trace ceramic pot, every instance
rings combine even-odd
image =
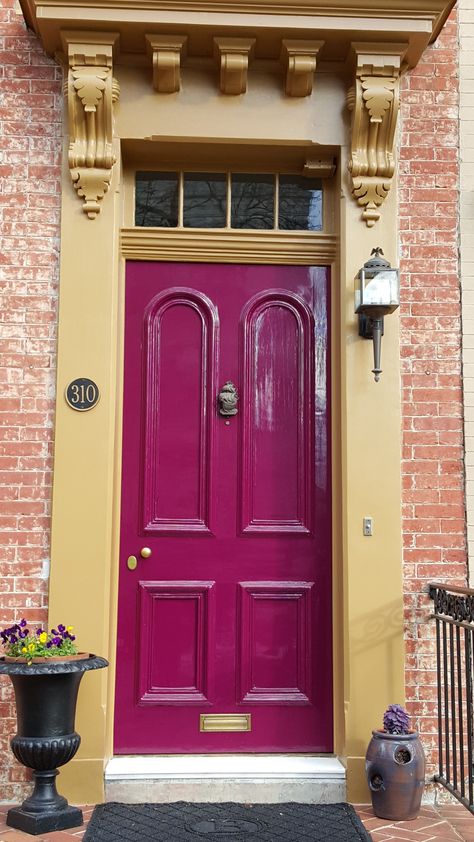
[[[17,715],[17,734],[11,739],[11,748],[17,760],[25,766],[33,770],[35,785],[33,794],[24,801],[21,807],[10,809],[7,815],[7,825],[32,834],[39,834],[82,825],[82,813],[78,808],[69,806],[67,800],[57,793],[55,779],[58,774],[57,767],[64,765],[74,757],[80,745],[80,737],[74,728],[77,697],[80,683],[84,672],[107,667],[108,663],[105,659],[92,655],[59,659],[45,659],[38,663],[27,664],[24,660],[9,661],[0,657],[0,674],[8,674],[14,687]]]
[[[371,795],[375,815],[381,818],[399,821],[416,819],[419,813],[424,786],[425,770],[425,758],[423,748],[417,732],[401,735],[387,733],[383,731],[374,730],[366,755],[366,773]]]

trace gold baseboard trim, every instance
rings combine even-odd
[[[200,732],[242,732],[251,731],[251,714],[200,714]]]

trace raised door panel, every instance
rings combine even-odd
[[[310,704],[311,690],[311,636],[312,622],[311,599],[313,582],[274,582],[260,583],[240,583],[239,591],[240,641],[239,661],[240,667],[240,702],[256,704]]]
[[[243,312],[241,322],[241,362],[243,386],[242,417],[242,463],[240,493],[241,528],[244,533],[271,535],[277,533],[310,535],[313,530],[314,506],[314,317],[300,296],[281,290],[270,290],[252,299]]]
[[[201,704],[208,700],[213,660],[212,654],[214,621],[213,598],[213,582],[171,582],[141,582],[139,588],[138,610],[137,614],[140,658],[138,666],[138,695],[140,704]]]
[[[148,308],[145,317],[144,353],[145,367],[145,425],[142,450],[143,532],[147,534],[172,534],[209,533],[211,513],[211,482],[213,405],[215,392],[218,319],[216,308],[206,296],[190,289],[176,288],[155,297]]]

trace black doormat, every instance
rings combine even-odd
[[[312,805],[292,803],[275,804],[197,803],[182,802],[167,804],[125,804],[112,802],[96,806],[82,842],[362,842],[370,842],[370,837],[352,807],[344,803],[325,805]]]

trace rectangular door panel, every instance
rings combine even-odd
[[[312,631],[311,604],[311,593],[314,583],[240,583],[240,685],[242,702],[266,704],[309,704],[311,693],[311,635]]]
[[[139,608],[137,614],[137,638],[140,642],[139,647],[140,655],[138,679],[138,700],[140,704],[202,703],[207,701],[213,660],[210,656],[213,645],[213,617],[212,594],[213,582],[141,582],[139,586]]]

